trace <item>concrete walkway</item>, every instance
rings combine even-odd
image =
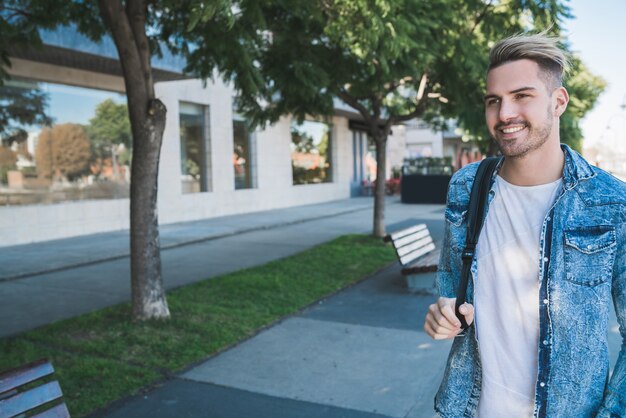
[[[240,269],[258,265],[299,252],[347,233],[370,233],[372,222],[372,198],[355,198],[312,205],[161,226],[163,278],[166,288],[170,289]],[[59,320],[130,300],[130,270],[128,253],[129,241],[128,230],[4,248],[0,249],[0,320],[0,337],[11,335]],[[396,197],[387,199],[387,226],[413,219],[429,220],[434,225],[433,236],[442,235],[443,206],[439,205],[402,205]]]
[[[419,294],[408,293],[395,264],[368,279],[291,317],[176,377],[145,395],[120,401],[98,416],[127,417],[432,417],[432,398],[440,380],[449,346],[448,342],[433,343],[420,329],[428,304],[432,302],[433,275],[424,276],[424,291]],[[314,205],[165,226],[161,227],[163,271],[166,288],[172,288],[287,256],[347,233],[370,233],[372,221],[372,199],[360,198]],[[128,300],[130,289],[127,232],[114,232],[42,243],[3,248],[0,253],[0,294],[1,336],[16,334],[41,325]],[[440,239],[443,232],[443,207],[439,205],[401,205],[396,197],[387,200],[386,221],[391,230],[419,221],[427,222],[435,239]]]
[[[104,416],[114,418],[138,417],[155,418],[178,417],[262,418],[323,417],[369,418],[382,417],[433,418],[433,397],[442,377],[450,342],[434,342],[420,329],[428,306],[435,299],[425,291],[432,289],[434,275],[424,275],[424,292],[420,295],[407,292],[398,267],[394,266],[264,331],[252,338],[185,372],[145,395],[132,398],[106,412]]]

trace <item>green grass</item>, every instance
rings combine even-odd
[[[173,290],[167,294],[171,317],[168,321],[133,322],[130,318],[130,304],[122,304],[49,325],[11,338],[0,339],[0,371],[43,357],[49,358],[54,366],[72,416],[82,416],[105,406],[112,401],[137,392],[141,388],[164,379],[192,363],[200,361],[233,344],[252,335],[261,328],[353,283],[387,265],[395,259],[393,249],[374,237],[360,235],[348,235],[295,255],[257,267],[239,271]]]

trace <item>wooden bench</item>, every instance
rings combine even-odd
[[[52,365],[47,359],[41,359],[16,368],[0,373],[0,418],[19,416],[34,410],[35,414],[30,416],[40,418],[70,418],[69,412],[62,398],[61,388],[56,380],[50,378],[54,372]]]
[[[423,291],[431,288],[430,284],[425,285],[418,275],[421,273],[432,272],[436,272],[439,259],[440,250],[435,245],[426,224],[418,224],[390,233],[384,237],[384,241],[392,243],[399,261],[402,266],[401,274],[407,278],[407,285],[410,290],[417,291]]]

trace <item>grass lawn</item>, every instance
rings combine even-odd
[[[295,255],[260,266],[235,272],[169,291],[167,296],[172,318],[166,321],[133,322],[130,318],[130,304],[122,304],[42,327],[15,337],[0,339],[0,371],[43,357],[49,358],[54,366],[72,416],[82,416],[105,406],[112,401],[134,393],[143,387],[165,379],[192,363],[200,361],[233,344],[252,335],[259,329],[371,274],[393,261],[395,257],[392,247],[384,245],[380,239],[361,235],[347,235]]]

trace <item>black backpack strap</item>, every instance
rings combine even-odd
[[[485,209],[487,205],[489,190],[492,176],[500,159],[499,157],[490,157],[481,162],[476,173],[472,187],[467,215],[467,229],[465,247],[462,253],[462,266],[457,295],[455,309],[455,314],[460,321],[463,329],[467,329],[468,325],[465,320],[464,316],[459,312],[459,307],[466,302],[467,289],[470,273],[471,265],[485,217]]]

